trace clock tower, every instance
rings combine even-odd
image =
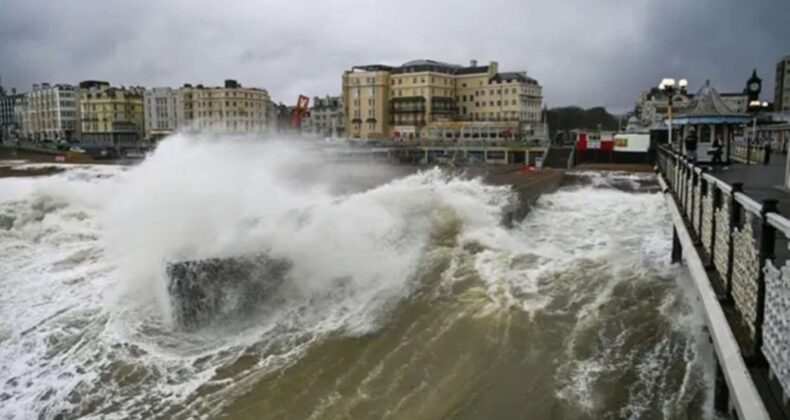
[[[762,84],[762,80],[757,76],[755,68],[751,77],[747,81],[746,86],[744,92],[748,97],[749,102],[758,100],[760,95]]]

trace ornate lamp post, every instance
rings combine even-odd
[[[676,83],[675,79],[669,78],[663,78],[658,87],[659,89],[667,94],[668,98],[668,143],[674,148],[673,139],[673,129],[672,124],[673,112],[672,108],[674,95],[679,91],[685,91],[688,85],[688,81],[685,78]],[[680,149],[680,141],[677,148]]]
[[[760,113],[768,108],[769,104],[766,102],[761,102],[758,100],[754,100],[748,103],[748,111],[752,114],[752,134],[751,139],[747,143],[747,156],[746,158],[747,164],[751,164],[751,150],[753,142],[756,147],[756,130],[757,118]]]

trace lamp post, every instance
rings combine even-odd
[[[752,143],[756,143],[756,127],[758,114],[769,107],[768,102],[761,102],[758,100],[753,101],[749,102],[748,108],[752,115],[752,134],[751,138],[747,143],[747,159],[746,157],[747,164],[751,164],[751,151]]]
[[[672,124],[673,112],[672,108],[674,95],[679,91],[685,91],[688,85],[687,79],[682,79],[678,82],[671,78],[663,78],[658,87],[659,89],[667,94],[668,98],[668,143],[674,147],[673,140],[673,131]],[[677,148],[680,149],[680,143]]]

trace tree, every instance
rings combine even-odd
[[[611,114],[603,107],[594,107],[586,110],[576,106],[570,106],[568,107],[552,108],[547,111],[547,120],[549,127],[550,137],[555,138],[558,133],[565,133],[571,130],[577,129],[590,130],[601,130],[614,131],[619,129],[619,122],[617,117]]]

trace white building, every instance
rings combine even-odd
[[[26,94],[27,103],[25,133],[27,137],[34,141],[55,140],[75,140],[78,132],[77,121],[77,98],[75,86],[63,84],[50,85],[46,82],[39,85],[34,83],[32,91]]]
[[[173,133],[178,129],[183,127],[185,123],[184,108],[184,95],[182,91],[178,89],[166,88],[151,88],[144,91],[144,110],[145,138],[150,141],[155,141]]]
[[[22,138],[26,138],[28,130],[29,120],[28,122],[27,101],[27,96],[24,94],[19,94],[15,99],[15,103],[13,107],[13,119],[16,136]]]

